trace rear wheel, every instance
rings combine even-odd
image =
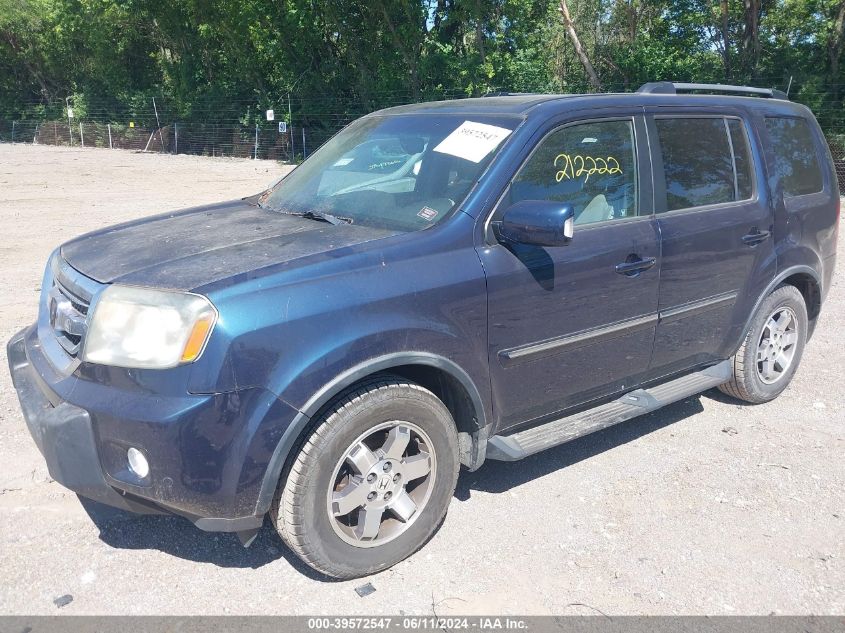
[[[290,548],[313,568],[331,577],[350,578],[370,574],[389,567],[414,552],[430,538],[444,517],[455,488],[459,466],[456,429],[449,411],[433,393],[417,385],[393,378],[387,378],[366,385],[348,394],[326,413],[302,446],[278,494],[271,515],[279,533]]]
[[[742,345],[733,358],[733,375],[732,380],[719,387],[724,393],[751,403],[761,403],[774,399],[788,386],[800,362],[808,330],[808,320],[805,302],[802,295],[794,286],[782,285],[777,288],[763,301],[753,319]]]

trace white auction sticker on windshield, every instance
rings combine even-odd
[[[448,154],[477,163],[486,157],[504,139],[512,132],[508,129],[471,121],[466,121],[434,148],[436,152]]]

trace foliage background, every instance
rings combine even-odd
[[[296,124],[333,131],[355,116],[388,105],[423,99],[477,95],[497,90],[557,92],[633,90],[646,81],[661,80],[738,83],[790,89],[790,96],[811,106],[829,135],[845,132],[845,79],[842,72],[844,0],[569,0],[572,24],[600,83],[590,80],[563,25],[560,0],[0,0],[0,119],[63,119],[66,102],[72,104],[79,120],[154,123],[153,96],[163,124],[172,121],[257,123],[270,107],[286,117],[289,104]]]

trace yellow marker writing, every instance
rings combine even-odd
[[[604,175],[623,174],[622,170],[618,160],[611,156],[605,158],[579,155],[572,156],[568,154],[562,153],[556,156],[553,163],[553,167],[560,167],[555,176],[557,182],[585,176],[585,184],[591,175],[595,174]]]

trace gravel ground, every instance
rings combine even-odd
[[[391,569],[366,580],[333,583],[315,575],[289,553],[267,523],[252,548],[243,549],[233,535],[203,533],[179,517],[137,517],[85,503],[49,479],[43,460],[28,435],[3,358],[0,385],[0,613],[7,614],[350,614],[354,613],[521,614],[845,614],[845,396],[841,383],[845,349],[833,326],[842,320],[845,298],[841,265],[817,330],[793,384],[775,403],[744,407],[714,391],[517,463],[488,462],[478,473],[463,473],[445,525],[419,553]],[[7,220],[0,252],[0,337],[5,340],[35,318],[42,266],[53,247],[81,232],[147,214],[254,193],[283,173],[275,162],[147,155],[119,151],[0,145],[0,211]],[[353,590],[369,580],[376,591],[363,599]],[[70,595],[73,601],[59,608],[53,600]]]

